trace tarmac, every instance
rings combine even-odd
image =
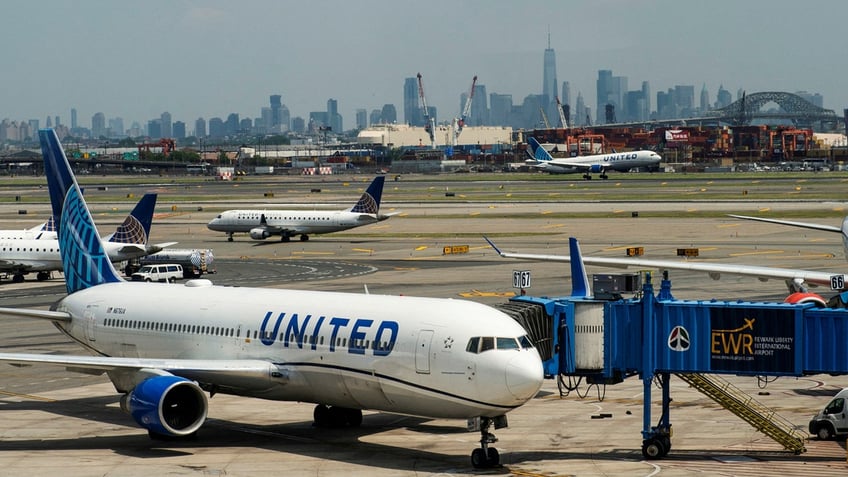
[[[643,382],[635,377],[605,388],[583,384],[562,396],[555,380],[547,380],[537,398],[508,415],[509,427],[495,431],[502,467],[475,471],[469,460],[480,434],[466,431],[464,421],[419,418],[366,411],[362,428],[329,430],[312,427],[313,405],[216,395],[210,400],[209,420],[193,441],[154,441],[118,408],[119,397],[105,377],[74,374],[58,368],[0,366],[0,476],[262,475],[436,476],[459,475],[588,476],[792,475],[841,476],[848,474],[845,441],[807,440],[805,453],[794,455],[678,379],[671,378],[673,448],[665,459],[645,461],[641,452]],[[568,235],[579,237],[584,255],[624,256],[627,246],[644,246],[645,258],[676,258],[677,247],[696,247],[702,260],[837,271],[846,268],[839,235],[695,214],[692,209],[724,211],[752,215],[763,208],[792,210],[840,209],[842,201],[803,204],[782,201],[732,204],[679,202],[652,203],[478,202],[447,203],[403,202],[389,205],[398,215],[372,226],[288,243],[276,241],[255,242],[241,235],[232,242],[204,227],[222,206],[209,191],[189,191],[191,198],[171,209],[167,197],[174,185],[159,192],[164,211],[155,218],[152,242],[179,241],[177,247],[212,248],[219,263],[215,283],[258,283],[262,286],[357,292],[438,296],[499,304],[519,291],[511,287],[513,270],[530,270],[533,284],[525,292],[541,296],[567,295],[571,289],[567,264],[509,260],[498,257],[481,238],[488,235],[502,248],[522,252],[566,254]],[[840,389],[848,386],[847,376],[816,375],[763,382],[751,377],[723,377],[804,431],[809,420]],[[672,291],[677,298],[781,301],[786,293],[784,284],[728,276],[716,281],[697,273],[672,273]],[[0,351],[68,354],[83,352],[46,322],[0,319]],[[60,276],[47,282],[0,283],[0,306],[13,306],[12,296],[47,294],[49,299],[62,282]],[[22,227],[34,217],[14,217],[18,204],[1,204],[0,228]],[[314,261],[333,269],[334,263],[368,265],[374,272],[348,276],[312,266]],[[101,205],[95,215],[98,224],[113,222],[125,213],[120,205]],[[291,277],[289,268],[275,265],[309,264],[315,275]],[[240,186],[246,204],[266,186]],[[455,245],[469,245],[468,254],[444,254],[444,248]],[[563,217],[576,211],[605,212],[605,217]],[[646,210],[672,211],[674,216],[644,217]],[[653,416],[659,417],[658,390],[654,391]],[[810,222],[838,224],[836,219],[810,218]],[[35,215],[44,207],[27,204]],[[331,198],[344,203],[346,195]]]

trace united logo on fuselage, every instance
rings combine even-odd
[[[277,341],[287,348],[295,346],[299,349],[303,349],[305,343],[312,350],[317,350],[319,345],[326,348],[329,352],[335,352],[340,349],[352,354],[363,355],[367,352],[376,356],[388,356],[392,351],[399,334],[399,323],[387,320],[376,323],[372,319],[354,318],[317,316],[306,314],[267,311],[260,327],[261,343],[269,347]],[[269,324],[276,313],[273,329],[269,330]]]

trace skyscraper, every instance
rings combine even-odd
[[[330,126],[332,131],[340,135],[343,131],[342,127],[342,116],[338,112],[338,101],[335,99],[329,99],[327,102],[327,125]]]
[[[550,31],[548,34],[548,45],[544,52],[543,65],[543,76],[542,101],[545,112],[548,117],[549,121],[552,121],[552,125],[558,121],[559,115],[557,109],[556,102],[558,83],[556,73],[556,66],[555,53],[550,44]]]
[[[92,125],[91,130],[93,138],[99,138],[106,135],[106,121],[104,113],[98,112],[93,115],[92,120]]]
[[[200,117],[195,121],[195,131],[194,135],[198,138],[205,138],[207,134],[206,129],[206,122],[204,118]]]
[[[422,115],[420,112],[418,101],[418,87],[417,78],[413,77],[404,79],[403,96],[403,108],[404,122],[411,125],[423,126]],[[385,115],[383,118],[386,121]]]
[[[172,129],[172,118],[170,112],[163,112],[160,117],[161,123],[161,133],[163,138],[170,138],[173,136]]]
[[[73,107],[71,110],[71,129],[75,129],[78,127],[77,120],[77,110]]]
[[[271,112],[270,123],[266,125],[268,127],[273,130],[277,130],[275,128],[281,124],[281,116],[280,114],[282,106],[281,99],[281,95],[270,95],[270,108]]]

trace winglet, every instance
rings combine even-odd
[[[590,297],[588,280],[580,249],[579,244],[576,238],[570,236],[569,242],[572,283],[572,297]]]
[[[149,239],[149,235],[157,198],[157,193],[146,193],[137,204],[125,220],[108,239],[109,242],[132,244],[146,245]]]
[[[385,178],[383,175],[377,175],[360,198],[356,205],[350,209],[350,212],[372,214],[378,214]]]
[[[123,281],[114,268],[105,252],[93,220],[54,129],[41,129],[39,134],[43,155],[53,211],[53,215],[59,219],[58,235],[60,254],[62,259],[67,291],[71,293],[103,283]]]
[[[485,241],[495,250],[498,255],[503,256],[502,252],[488,237],[484,236],[483,237]]]

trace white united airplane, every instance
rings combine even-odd
[[[380,215],[379,210],[385,176],[377,176],[352,208],[343,210],[327,211],[258,209],[246,210],[229,210],[222,213],[208,223],[209,230],[227,232],[228,241],[233,241],[233,233],[248,233],[253,240],[262,240],[278,234],[283,242],[288,242],[292,236],[299,235],[301,241],[309,240],[309,234],[318,234],[334,232],[371,224],[387,219],[391,215]]]
[[[191,436],[205,423],[209,394],[223,393],[267,399],[317,403],[314,415],[317,425],[361,425],[363,408],[425,417],[466,419],[480,427],[481,441],[470,457],[475,467],[490,467],[499,464],[498,450],[488,445],[496,441],[489,428],[506,426],[506,413],[522,405],[536,395],[543,381],[542,361],[523,328],[509,316],[486,305],[462,300],[295,290],[213,286],[209,280],[190,280],[181,285],[122,281],[106,255],[54,130],[39,130],[48,179],[67,186],[63,201],[54,204],[54,215],[60,218],[59,233],[68,295],[52,306],[50,311],[0,308],[0,315],[46,319],[95,356],[72,356],[0,353],[0,362],[19,364],[44,363],[86,372],[105,372],[120,393],[122,406],[153,437]]]
[[[0,272],[12,273],[12,282],[21,283],[27,273],[35,272],[38,281],[48,280],[50,272],[64,270],[59,251],[59,242],[54,231],[46,231],[40,234],[30,234],[33,229],[18,231],[6,231],[6,234],[0,234]],[[149,244],[148,239],[157,197],[157,194],[145,194],[132,211],[113,233],[104,238],[104,247],[110,259],[115,263],[155,253],[175,243]]]
[[[608,179],[606,172],[610,170],[619,171],[627,171],[634,168],[658,166],[662,159],[657,152],[645,150],[606,154],[570,157],[564,158],[554,158],[534,137],[528,137],[528,142],[532,159],[528,161],[535,167],[550,173],[583,173],[584,179],[591,180],[591,173],[599,173],[602,179]]]

